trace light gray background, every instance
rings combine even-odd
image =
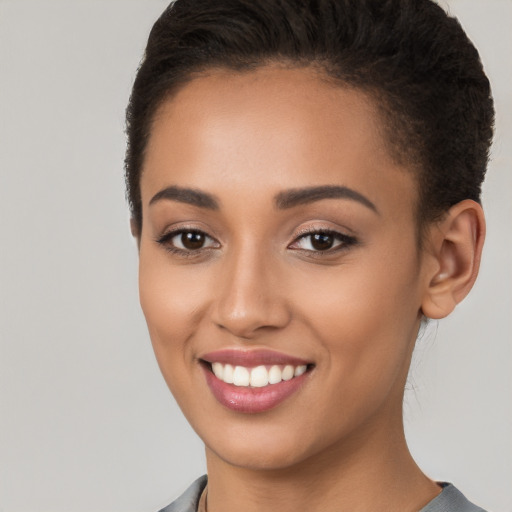
[[[181,416],[158,371],[138,303],[136,247],[129,234],[123,188],[124,110],[134,75],[150,26],[168,2],[159,0],[0,0],[0,450],[0,512],[43,511],[153,511],[166,504],[205,470],[201,444]],[[406,426],[412,451],[431,478],[453,481],[471,498],[494,512],[512,512],[512,291],[512,169],[512,71],[511,0],[454,0],[447,2],[479,48],[494,89],[497,111],[497,135],[483,201],[488,220],[488,236],[480,279],[471,295],[450,318],[430,327],[420,341],[406,398]]]

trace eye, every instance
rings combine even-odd
[[[204,233],[196,231],[185,231],[172,237],[170,241],[174,246],[181,249],[192,250],[196,250],[204,247],[208,237]]]
[[[319,231],[309,232],[301,235],[289,248],[315,252],[333,252],[357,243],[354,237],[333,231],[327,230]]]
[[[170,252],[186,253],[197,252],[204,249],[219,247],[221,245],[215,240],[202,231],[193,229],[181,229],[166,233],[161,238],[157,240],[158,243],[165,246]]]

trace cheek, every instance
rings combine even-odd
[[[358,262],[358,264],[341,266],[335,271],[317,275],[313,285],[295,292],[302,317],[315,338],[319,340],[334,379],[339,377],[341,385],[355,391],[374,386],[392,386],[398,375],[406,375],[410,353],[414,344],[419,323],[418,270],[416,261],[412,258],[401,258],[399,266],[382,258],[378,261]]]
[[[185,266],[175,267],[169,264],[167,254],[146,248],[141,245],[139,268],[139,290],[141,306],[145,317],[156,357],[164,375],[167,380],[167,374],[181,371],[194,358],[188,342],[198,325],[208,302],[208,282],[207,275],[195,266],[193,272]]]

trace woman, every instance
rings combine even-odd
[[[176,0],[154,25],[127,111],[129,141],[126,164],[133,233],[140,247],[140,297],[158,363],[169,387],[191,425],[205,443],[208,472],[166,511],[296,510],[479,511],[452,485],[431,481],[413,461],[404,438],[401,404],[414,344],[422,322],[447,316],[470,290],[477,276],[485,229],[480,194],[492,135],[493,109],[490,90],[477,53],[457,22],[429,0],[316,0]]]

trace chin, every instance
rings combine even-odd
[[[237,443],[216,444],[211,447],[207,447],[207,451],[211,452],[226,463],[232,466],[255,471],[281,471],[296,466],[308,458],[308,457],[297,444],[290,445],[281,443],[273,442],[262,445],[255,443],[251,446],[241,446]]]
[[[312,460],[323,453],[331,452],[337,432],[330,435],[320,434],[320,429],[306,422],[301,424],[300,418],[294,416],[294,421],[288,422],[270,421],[263,421],[262,417],[255,421],[255,417],[251,415],[241,421],[227,423],[217,422],[218,428],[212,429],[211,425],[205,425],[202,433],[200,425],[196,430],[205,444],[208,459],[219,459],[232,466],[249,470],[272,471],[282,471],[292,467],[296,468],[306,461],[312,462]]]

